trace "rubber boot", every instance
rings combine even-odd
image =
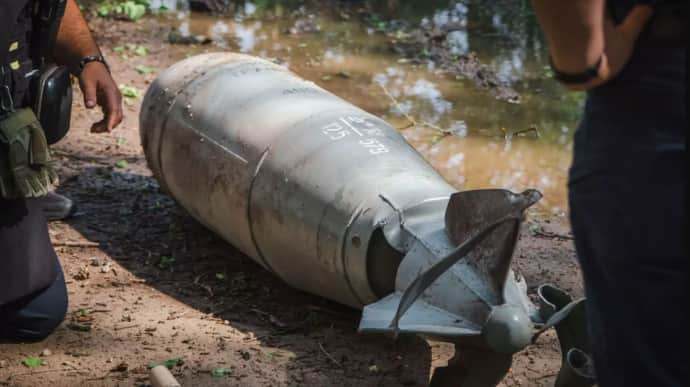
[[[45,216],[48,221],[63,220],[73,216],[77,209],[75,203],[70,199],[54,192],[50,192],[39,199],[41,203]]]

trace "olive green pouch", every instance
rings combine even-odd
[[[34,112],[29,108],[24,108],[11,113],[0,121],[0,197],[7,198],[24,198],[45,196],[53,185],[57,182],[57,176],[55,172],[44,132]]]

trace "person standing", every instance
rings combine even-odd
[[[46,66],[53,60],[78,78],[87,108],[102,107],[105,119],[92,127],[92,132],[107,132],[116,127],[122,119],[121,95],[93,38],[75,0],[0,0],[0,342],[31,342],[43,340],[63,321],[67,306],[67,295],[63,273],[49,237],[43,201],[56,178],[47,144],[54,131],[66,131],[69,124],[69,107],[71,100],[64,91],[71,85],[67,71],[53,68],[46,74]],[[39,93],[48,100],[57,94],[56,105],[49,109],[56,117],[37,111],[35,100]],[[51,86],[35,91],[31,81],[44,76],[52,77]],[[62,87],[62,91],[50,89]],[[62,124],[66,128],[54,128]]]
[[[688,386],[690,365],[687,296],[689,258],[685,236],[687,207],[686,132],[688,126],[685,103],[687,82],[686,71],[688,29],[688,1],[612,0],[576,0],[570,1],[532,0],[538,20],[546,36],[555,78],[571,89],[587,91],[586,108],[574,138],[574,155],[569,177],[570,219],[585,286],[589,330],[594,365],[600,386]]]

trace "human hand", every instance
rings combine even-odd
[[[618,74],[627,63],[631,56],[636,42],[639,36],[655,12],[652,6],[644,4],[638,4],[631,8],[629,12],[620,24],[615,24],[611,17],[607,14],[604,27],[605,47],[605,51],[608,58],[610,75],[609,79]]]
[[[104,115],[103,120],[93,124],[91,128],[91,133],[97,133],[108,132],[115,128],[122,120],[123,116],[122,105],[122,96],[116,84],[108,70],[104,64],[99,62],[94,61],[86,64],[83,69],[79,77],[80,87],[83,93],[85,105],[87,109],[92,109],[97,105],[101,107]]]

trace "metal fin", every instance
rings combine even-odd
[[[517,218],[517,222],[508,222],[499,226],[479,242],[468,257],[469,261],[476,267],[481,275],[495,304],[503,303],[503,290],[508,274],[513,253],[517,240],[520,222],[526,209],[535,203],[542,197],[541,193],[535,190],[528,190],[518,194],[502,189],[486,189],[460,192],[453,194],[450,199],[445,215],[446,228],[450,239],[455,245],[460,245],[476,235],[477,230],[481,229],[490,222],[508,216]]]
[[[434,306],[422,300],[417,300],[400,320],[396,330],[403,333],[410,333],[435,336],[454,337],[477,335],[481,334],[481,327],[452,313]],[[359,332],[386,332],[395,333],[391,326],[391,322],[401,302],[402,292],[395,292],[375,303],[365,306],[359,328]]]
[[[480,242],[484,239],[495,229],[505,223],[520,220],[512,216],[508,216],[497,220],[482,229],[473,236],[454,249],[425,272],[419,275],[409,286],[402,295],[398,306],[390,325],[394,332],[398,332],[400,320],[407,311],[411,308],[413,304],[422,293],[441,275],[449,269],[469,252]]]

